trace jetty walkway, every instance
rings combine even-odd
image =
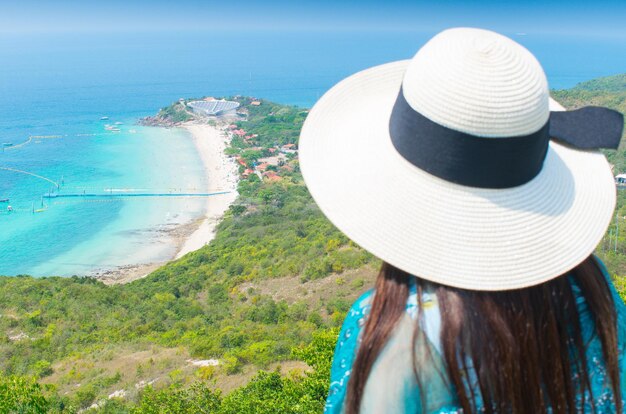
[[[69,198],[116,198],[139,197],[207,197],[230,193],[232,191],[216,191],[218,192],[204,193],[184,193],[180,192],[156,193],[136,193],[120,192],[84,193],[51,193],[43,195],[43,197],[48,199]]]

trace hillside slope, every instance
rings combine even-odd
[[[240,169],[239,199],[228,212],[211,244],[163,267],[146,278],[124,285],[107,286],[95,280],[80,277],[35,279],[30,277],[0,278],[0,411],[27,407],[22,412],[73,412],[90,407],[93,412],[121,413],[198,412],[200,406],[207,412],[225,413],[256,412],[320,412],[328,385],[328,371],[338,327],[353,300],[372,285],[379,262],[347,239],[324,218],[304,187],[297,160],[297,136],[308,111],[265,101],[253,106],[250,98],[230,98],[240,100],[245,117],[226,127],[233,136],[228,153],[238,158]],[[552,92],[559,101],[571,108],[586,104],[603,104],[619,109],[624,105],[624,75],[584,83],[570,90]],[[626,300],[626,237],[618,229],[626,229],[626,197],[620,191],[617,222],[612,225],[598,249]],[[626,165],[624,150],[609,154],[615,165]],[[160,112],[171,123],[176,103]]]

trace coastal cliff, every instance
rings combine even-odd
[[[153,116],[150,116],[139,119],[138,124],[148,126],[171,127],[178,126],[185,122],[189,121],[195,118],[195,114],[187,108],[185,100],[182,99],[164,108],[160,109],[158,113]]]

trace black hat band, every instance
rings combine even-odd
[[[523,136],[496,138],[480,137],[455,130],[436,123],[413,109],[407,102],[401,89],[392,111],[389,127],[390,136],[396,150],[410,163],[431,174],[450,182],[473,187],[498,189],[515,187],[527,183],[538,175],[541,170],[547,153],[550,137],[579,149],[617,148],[624,127],[623,115],[616,111],[599,107],[587,107],[572,111],[551,112],[549,120],[536,132]]]

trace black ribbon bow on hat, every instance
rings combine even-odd
[[[596,149],[600,148],[611,149],[617,149],[619,145],[623,130],[624,124],[624,116],[619,112],[604,107],[588,106],[576,110],[568,111],[559,111],[551,112],[549,122],[550,126],[549,130],[549,134],[551,138],[565,143],[580,149]]]
[[[537,131],[529,135],[503,138],[484,138],[451,129],[434,122],[413,109],[407,102],[401,88],[390,118],[389,130],[392,142],[397,151],[408,161],[417,167],[444,180],[463,185],[482,188],[509,188],[525,184],[539,174],[546,156],[550,139],[583,150],[604,148],[609,149],[617,149],[621,138],[625,120],[621,113],[607,108],[590,106],[576,110],[551,112],[548,122]]]

